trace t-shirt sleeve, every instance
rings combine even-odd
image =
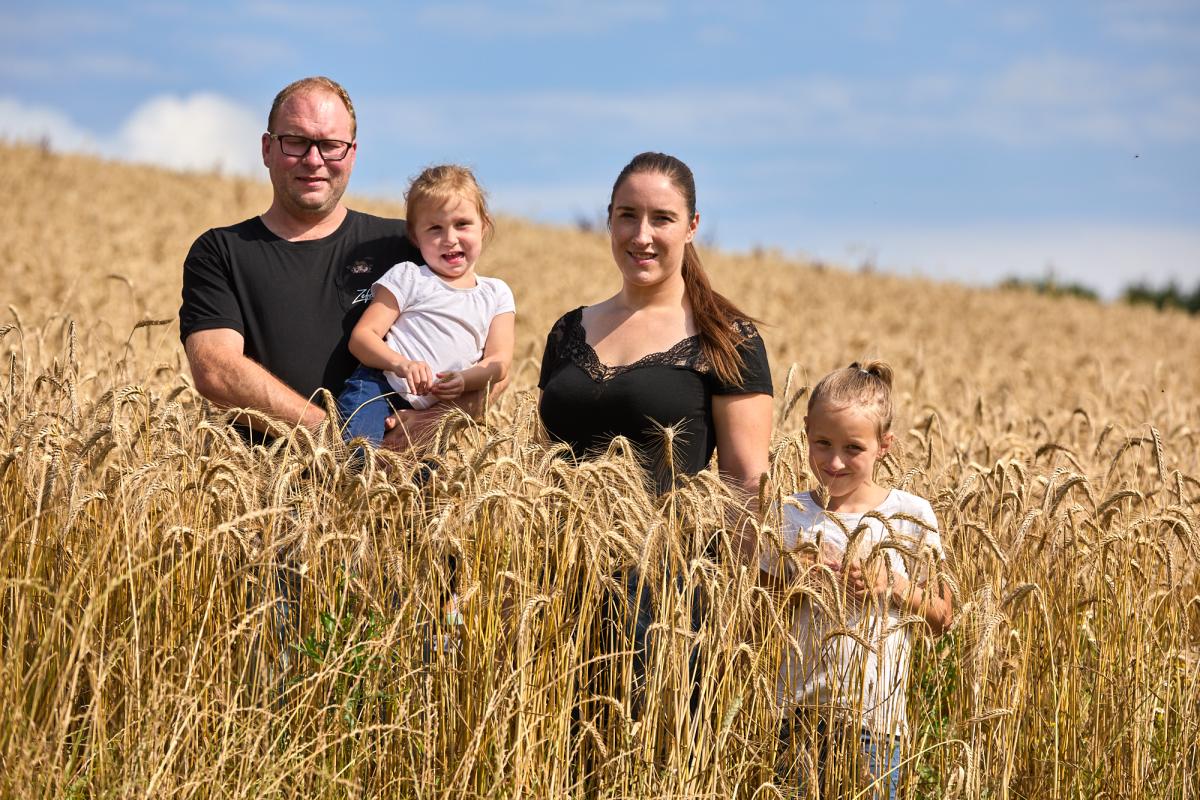
[[[921,539],[920,544],[922,548],[928,547],[934,552],[937,559],[942,561],[946,558],[937,518],[929,502],[920,497],[916,515],[924,524],[921,533]]]
[[[538,387],[544,389],[558,367],[561,359],[562,345],[566,330],[566,318],[565,314],[554,325],[548,335],[541,363],[541,368]]]
[[[232,329],[241,334],[245,333],[243,317],[235,292],[227,258],[222,254],[216,234],[210,230],[194,242],[184,262],[182,300],[179,313],[181,342],[185,342],[190,334],[207,329]]]
[[[937,518],[930,504],[923,498],[912,496],[902,509],[907,518],[903,526],[906,549],[912,554],[901,559],[900,552],[893,550],[888,551],[893,564],[921,585],[929,579],[935,563],[941,563],[947,561],[939,531]]]
[[[502,280],[493,278],[495,286],[495,310],[493,316],[505,313],[515,313],[516,309],[514,296],[509,286]]]
[[[412,262],[402,262],[393,266],[373,284],[373,289],[381,286],[389,291],[394,297],[401,313],[412,303],[419,267]]]
[[[761,393],[773,395],[773,387],[765,345],[755,326],[747,321],[740,321],[737,326],[743,338],[737,349],[742,361],[742,368],[738,382],[728,383],[714,376],[713,393],[718,395]]]

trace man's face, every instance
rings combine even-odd
[[[269,171],[276,202],[292,216],[302,219],[320,218],[329,214],[338,206],[347,186],[356,155],[356,142],[343,159],[336,161],[324,160],[314,145],[302,156],[285,155],[278,140],[264,134],[262,141],[263,160]],[[351,117],[339,97],[327,91],[315,90],[294,94],[278,108],[271,133],[306,137],[313,140],[334,139],[348,142],[353,140]]]

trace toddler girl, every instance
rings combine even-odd
[[[350,377],[337,403],[347,440],[360,436],[378,447],[383,437],[386,418],[395,413],[402,423],[413,422],[425,429],[454,404],[476,415],[488,390],[505,382],[513,355],[515,308],[512,292],[502,280],[478,276],[475,267],[493,227],[483,192],[469,168],[446,164],[425,169],[412,183],[406,193],[408,235],[420,250],[424,264],[406,262],[395,265],[373,286],[373,299],[351,333],[348,347],[362,364]]]
[[[785,761],[816,764],[822,796],[838,796],[835,784],[867,777],[876,797],[896,797],[901,759],[900,741],[906,732],[906,697],[913,626],[899,624],[902,618],[918,614],[934,635],[940,635],[952,621],[952,598],[947,584],[930,576],[944,557],[933,510],[925,499],[875,483],[874,468],[892,446],[891,368],[877,361],[836,370],[821,380],[810,395],[805,423],[809,448],[809,466],[819,485],[815,490],[795,495],[784,510],[781,540],[785,553],[766,547],[761,565],[771,584],[788,586],[800,577],[812,591],[797,593],[790,641],[780,669],[779,698],[784,710]],[[836,581],[826,589],[846,590],[845,603],[827,591],[822,600],[820,575],[830,575],[822,567],[830,569]]]

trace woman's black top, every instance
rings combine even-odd
[[[738,383],[726,383],[717,377],[702,350],[699,334],[682,340],[666,351],[647,355],[633,364],[611,367],[602,364],[586,339],[581,306],[557,320],[547,339],[539,383],[542,393],[539,411],[544,426],[552,439],[566,443],[577,459],[604,453],[615,436],[625,436],[635,447],[660,492],[671,488],[675,475],[693,475],[706,467],[716,447],[711,399],[713,395],[773,392],[765,346],[753,323],[739,320],[735,325],[743,339],[738,349],[744,363]],[[672,425],[676,430],[671,460],[665,457],[663,429]]]

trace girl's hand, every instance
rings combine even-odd
[[[890,595],[890,590],[887,571],[879,562],[865,569],[860,561],[855,560],[848,563],[845,568],[845,580],[848,593],[859,601],[865,601],[869,599],[885,603]],[[903,580],[897,575],[896,580]]]
[[[437,373],[437,380],[432,386],[431,392],[440,400],[449,400],[459,397],[465,390],[465,381],[459,371]]]
[[[418,395],[429,394],[434,384],[434,376],[430,367],[424,361],[407,361],[396,369],[395,373],[406,380],[411,393]]]

